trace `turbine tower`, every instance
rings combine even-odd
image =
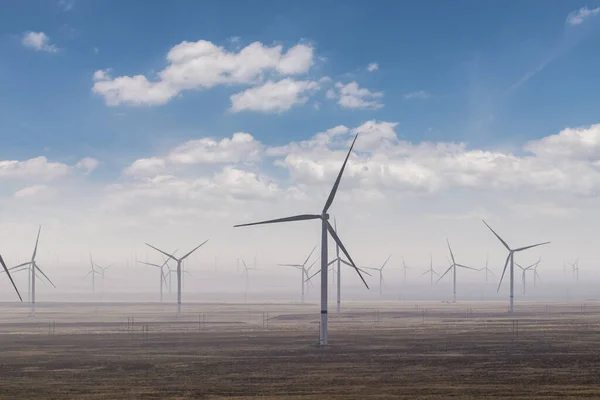
[[[327,281],[328,277],[327,269],[328,257],[328,233],[329,233],[345,255],[367,288],[369,287],[329,221],[329,216],[328,211],[334,200],[340,182],[349,157],[358,136],[357,133],[347,154],[333,187],[320,214],[305,214],[253,223],[234,225],[236,227],[285,222],[300,221],[319,219],[321,220],[321,270],[325,273],[321,273],[321,312],[320,335],[320,344],[325,347],[328,343],[327,326],[327,307],[328,297],[327,293],[328,287]]]
[[[308,278],[308,269],[312,268],[312,264],[307,270],[306,265],[315,250],[317,246],[315,246],[302,264],[278,264],[279,266],[283,266],[295,268],[301,271],[301,303],[304,303],[305,291],[305,282]],[[312,263],[314,264],[317,260],[314,260],[316,261]]]
[[[147,243],[146,245],[161,253],[171,259],[177,262],[177,286],[178,291],[177,296],[177,317],[179,317],[181,313],[182,303],[181,304],[182,286],[182,265],[183,261],[199,248],[205,244],[208,241],[208,239],[180,258],[177,258],[172,254],[167,253]]]
[[[439,276],[439,274],[433,269],[432,262],[432,257],[430,254],[430,268],[427,270],[422,274],[423,276],[429,273],[430,275],[430,284],[433,285],[433,279],[434,275]]]
[[[382,289],[384,284],[383,271],[384,268],[391,257],[391,253],[380,268],[375,268],[365,267],[365,269],[369,269],[371,270],[378,271],[379,273],[379,280],[380,298],[382,295]]]
[[[477,269],[473,268],[460,264],[456,263],[455,258],[451,249],[448,239],[447,238],[447,243],[452,261],[450,266],[444,273],[436,282],[436,283],[440,281],[450,270],[452,270],[453,276],[453,303],[457,302],[456,301],[456,287],[457,267],[473,270],[477,271]]]
[[[7,275],[21,302],[22,302],[22,298],[11,275],[1,255],[0,256],[0,263],[2,266],[4,271]]]
[[[545,242],[527,246],[514,249],[511,249],[505,241],[483,220],[482,221],[504,246],[509,252],[505,264],[498,287],[497,291],[499,291],[501,285],[507,268],[510,260],[510,284],[509,307],[509,313],[514,313],[514,253],[523,251],[532,248],[551,243],[549,242]]]

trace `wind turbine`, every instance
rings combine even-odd
[[[514,312],[514,253],[523,251],[532,248],[551,243],[549,242],[545,242],[519,248],[511,249],[505,241],[483,220],[482,221],[498,239],[504,246],[509,252],[505,264],[501,278],[498,287],[497,291],[499,291],[500,287],[508,265],[510,260],[510,282],[509,313]]]
[[[172,254],[167,253],[147,243],[145,244],[148,246],[177,262],[177,284],[178,288],[177,299],[178,308],[177,309],[177,316],[179,317],[181,313],[181,309],[182,305],[181,301],[182,289],[182,262],[194,252],[199,248],[205,244],[209,240],[207,240],[202,243],[186,254],[182,258],[177,258]]]
[[[251,268],[249,268],[246,264],[244,259],[242,258],[241,257],[244,268],[242,272],[245,278],[245,283],[244,302],[248,301],[247,300],[248,284],[249,273],[248,271],[252,270],[256,270],[256,268],[255,267]]]
[[[403,272],[404,285],[406,285],[407,275],[407,270],[411,268],[406,265],[406,264],[403,257],[402,258],[402,263],[403,265],[401,269],[401,272]]]
[[[486,259],[485,268],[484,268],[481,270],[485,271],[485,282],[487,285],[488,281],[488,273],[491,273],[494,277],[495,275],[492,270],[488,267],[488,263],[489,255],[486,255]]]
[[[95,275],[97,274],[101,274],[95,269],[95,265],[93,261],[91,251],[90,254],[90,262],[91,270],[81,279],[84,279],[91,274],[92,280],[92,291],[94,294],[95,290]]]
[[[1,255],[0,256],[0,263],[2,266],[4,271],[7,275],[17,294],[21,302],[22,302],[22,298],[11,275]]]
[[[163,256],[164,260],[163,264],[156,264],[152,263],[142,262],[141,263],[149,266],[153,266],[159,268],[160,272],[160,278],[159,282],[160,290],[160,302],[163,302],[163,285],[167,286],[166,278],[166,274],[164,272],[164,268],[166,265],[168,269],[167,265],[170,260],[170,258],[164,258]],[[179,250],[176,250],[172,253],[175,254]],[[169,272],[170,274],[170,269]]]
[[[451,269],[453,273],[453,303],[457,302],[456,301],[456,287],[457,267],[478,271],[476,270],[478,269],[473,268],[460,264],[456,263],[455,258],[451,249],[448,239],[447,238],[447,243],[452,261],[450,266],[444,273],[436,282],[436,283],[440,281]]]
[[[433,285],[433,279],[434,275],[439,276],[439,274],[433,269],[432,264],[432,257],[430,254],[430,268],[427,270],[422,274],[423,276],[429,273],[430,275],[430,284]]]
[[[38,265],[35,259],[37,252],[40,234],[41,232],[41,227],[40,225],[38,232],[35,245],[32,256],[31,261],[23,263],[9,269],[7,271],[15,270],[15,272],[19,272],[25,270],[30,274],[31,294],[31,316],[35,315],[35,305],[36,299],[35,297],[36,277],[39,279],[38,271],[55,289],[56,287],[53,283],[48,277],[41,269]]]
[[[577,258],[575,262],[572,264],[570,264],[572,268],[573,277],[576,281],[577,285],[578,284],[579,266],[579,258]]]
[[[369,269],[371,270],[378,271],[379,273],[379,282],[380,296],[382,296],[382,289],[384,282],[383,274],[383,270],[387,263],[391,257],[391,253],[380,268],[375,268],[365,267],[365,269]]]
[[[317,246],[315,246],[302,264],[279,264],[279,266],[283,266],[292,267],[300,270],[301,272],[301,285],[302,283],[301,292],[301,303],[304,303],[305,289],[305,281],[308,277],[308,273],[307,270],[306,265],[313,253]],[[245,270],[247,269],[246,267]]]
[[[305,214],[253,223],[236,225],[236,227],[285,222],[300,221],[319,219],[321,220],[321,270],[325,273],[321,273],[321,312],[320,335],[320,343],[323,347],[328,344],[327,315],[327,306],[328,298],[327,293],[328,287],[327,283],[328,275],[327,271],[328,257],[328,233],[329,233],[345,255],[368,289],[368,286],[331,224],[330,225],[328,211],[333,202],[347,162],[357,138],[358,133],[354,139],[331,191],[327,199],[321,214]]]
[[[538,261],[526,267],[524,267],[519,264],[515,262],[515,266],[516,264],[522,271],[522,283],[523,287],[522,290],[522,294],[525,295],[526,293],[526,271],[530,270],[531,268],[535,268],[541,261],[541,257]]]

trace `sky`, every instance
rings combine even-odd
[[[267,265],[302,258],[319,241],[318,223],[233,229],[233,224],[321,210],[353,137],[359,135],[330,215],[336,218],[342,239],[360,265],[376,266],[392,253],[391,266],[398,277],[402,257],[419,268],[426,268],[431,254],[438,269],[446,268],[447,238],[466,264],[481,267],[487,255],[500,272],[507,252],[480,220],[484,217],[512,247],[548,240],[552,244],[523,255],[523,264],[544,256],[545,268],[561,279],[563,262],[581,258],[581,276],[597,279],[595,231],[600,180],[600,96],[599,85],[600,3],[576,1],[517,2],[443,1],[399,2],[329,1],[282,2],[278,1],[166,1],[6,0],[0,15],[0,255],[14,264],[30,253],[38,225],[42,225],[41,245],[48,264],[59,257],[79,272],[89,250],[106,262],[124,263],[149,253],[143,242],[182,251],[210,238],[197,259],[211,266],[215,257],[231,266],[239,256],[257,257]]]

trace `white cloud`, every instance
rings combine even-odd
[[[99,161],[93,158],[87,157],[79,161],[74,167],[83,170],[88,174],[94,171],[99,165]]]
[[[556,134],[526,143],[524,149],[531,152],[540,157],[550,157],[562,159],[587,160],[593,162],[600,161],[600,124],[596,124],[587,127],[567,128]]]
[[[48,36],[43,32],[36,32],[28,31],[23,34],[22,41],[23,46],[38,51],[42,51],[52,53],[58,52],[58,48],[54,44],[50,44],[50,40]]]
[[[419,90],[414,92],[408,93],[403,97],[408,100],[413,99],[421,99],[425,100],[430,98],[431,94],[423,90]]]
[[[255,42],[236,52],[231,52],[208,41],[200,40],[196,42],[183,42],[173,47],[167,54],[168,66],[157,74],[156,79],[150,80],[144,75],[112,77],[104,73],[99,78],[95,75],[92,91],[103,96],[107,105],[114,106],[123,104],[136,105],[162,105],[186,90],[195,90],[208,89],[218,85],[237,84],[254,85],[263,83],[265,76],[306,74],[314,62],[312,46],[304,44],[298,44],[284,52],[281,45],[266,46],[259,42]]]
[[[41,156],[24,161],[10,160],[0,161],[0,179],[21,179],[26,180],[31,179],[46,180],[50,180],[63,177],[69,174],[70,168],[68,165],[56,162],[49,162],[45,157]]]
[[[14,193],[14,198],[19,199],[23,199],[39,201],[45,201],[51,199],[56,196],[57,190],[46,185],[31,185],[23,188]]]
[[[201,164],[224,163],[255,162],[261,160],[262,144],[256,141],[252,135],[244,132],[234,133],[231,139],[225,137],[218,142],[212,138],[205,138],[189,141],[173,149],[167,157],[168,162],[179,164]]]
[[[156,157],[146,158],[139,159],[134,161],[132,165],[128,167],[124,170],[124,175],[139,176],[151,176],[155,175],[166,167],[166,160],[162,158]]]
[[[372,72],[378,70],[379,68],[378,63],[373,62],[373,63],[368,64],[367,69],[368,72]]]
[[[384,107],[379,101],[379,99],[384,96],[382,92],[372,92],[365,88],[360,88],[357,82],[354,81],[345,85],[339,82],[334,85],[338,92],[331,89],[326,93],[326,97],[332,99],[338,98],[338,104],[344,108],[359,109],[378,109]]]
[[[319,89],[319,83],[312,81],[298,81],[287,78],[277,82],[268,81],[261,86],[251,88],[231,96],[231,110],[236,113],[244,110],[265,112],[279,112],[286,111],[295,105],[305,104],[308,100],[308,95],[313,92]]]
[[[567,16],[566,23],[569,25],[574,26],[582,24],[585,20],[600,14],[600,7],[595,8],[590,10],[586,5],[578,10],[572,12]]]
[[[62,10],[62,11],[67,12],[72,10],[75,4],[75,0],[59,0],[58,5]]]

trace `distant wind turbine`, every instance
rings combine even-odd
[[[207,240],[202,243],[186,254],[182,258],[177,258],[172,254],[167,253],[147,243],[145,244],[148,246],[168,257],[173,260],[177,262],[177,284],[178,288],[177,299],[177,316],[179,317],[181,313],[182,304],[181,300],[182,292],[182,265],[183,261],[198,249],[205,244],[209,240]]]
[[[574,263],[570,264],[572,268],[573,277],[577,284],[578,284],[579,278],[579,256]]]
[[[453,274],[453,303],[457,302],[456,301],[456,292],[457,284],[456,286],[457,272],[457,267],[467,269],[473,270],[477,271],[477,269],[473,268],[460,264],[456,263],[455,258],[447,238],[447,243],[451,258],[452,259],[450,267],[444,272],[436,282],[436,283],[440,281],[448,272],[452,270]]]
[[[489,256],[486,256],[486,259],[485,268],[481,269],[484,271],[485,271],[485,282],[487,285],[488,281],[488,274],[492,274],[494,277],[495,275],[492,270],[488,267],[488,262]]]
[[[343,163],[340,171],[322,211],[321,214],[305,214],[254,223],[235,225],[236,227],[285,222],[300,221],[319,219],[321,220],[321,266],[320,271],[322,271],[321,276],[321,312],[320,335],[320,344],[324,346],[328,344],[327,316],[328,288],[328,275],[327,271],[328,255],[328,233],[329,233],[345,255],[367,288],[369,287],[329,221],[329,216],[328,211],[333,202],[349,157],[358,136],[358,133],[355,137]]]
[[[89,257],[90,255],[90,265],[91,269],[90,270],[87,274],[82,277],[82,279],[84,279],[91,275],[92,283],[92,292],[95,293],[95,276],[96,274],[100,274],[100,272],[95,269],[95,264],[93,261],[92,257],[92,253],[90,252]]]
[[[403,257],[402,258],[402,264],[401,272],[403,272],[403,281],[404,285],[406,285],[407,277],[407,270],[411,268],[407,266]]]
[[[305,284],[308,277],[308,272],[306,266],[310,258],[315,250],[317,246],[315,246],[309,254],[308,256],[302,264],[279,264],[279,266],[283,266],[295,268],[301,271],[301,303],[304,303],[305,291]]]
[[[142,264],[159,268],[160,276],[159,282],[160,298],[160,302],[163,302],[163,285],[167,287],[166,275],[164,271],[164,267],[167,266],[168,262],[172,259],[168,258],[164,258],[164,260],[163,264],[158,264],[143,262],[141,262]],[[173,253],[174,256],[176,254],[178,250],[176,249]]]
[[[430,254],[430,265],[429,269],[425,271],[422,275],[430,274],[430,284],[433,285],[434,281],[433,283],[434,274],[435,276],[439,276],[439,274],[433,269],[432,262],[432,257]]]
[[[257,270],[256,269],[255,267],[249,268],[245,262],[246,261],[242,258],[241,257],[244,268],[242,273],[244,276],[245,280],[245,284],[244,301],[245,303],[247,300],[248,287],[249,275],[249,271],[253,270]]]
[[[522,294],[526,296],[526,272],[531,269],[537,267],[537,266],[541,261],[541,257],[538,261],[526,267],[524,267],[519,264],[515,262],[515,266],[516,264],[522,271]]]
[[[380,296],[382,296],[382,289],[384,284],[383,271],[384,268],[388,262],[391,257],[391,253],[381,267],[377,268],[365,267],[365,269],[373,270],[379,272],[379,286]]]
[[[34,316],[35,314],[36,293],[36,277],[41,280],[38,274],[38,271],[55,289],[56,287],[53,283],[37,264],[36,259],[37,252],[41,230],[41,226],[40,225],[38,232],[35,245],[32,256],[31,261],[20,264],[14,267],[8,269],[8,271],[20,272],[26,270],[30,274],[31,294],[31,315]]]
[[[514,249],[511,249],[505,241],[483,220],[482,221],[504,246],[509,252],[505,264],[503,271],[497,291],[499,291],[504,276],[509,263],[510,261],[510,284],[509,307],[509,313],[514,313],[514,253],[519,252],[536,247],[551,243],[549,242],[545,242],[527,246]]]

